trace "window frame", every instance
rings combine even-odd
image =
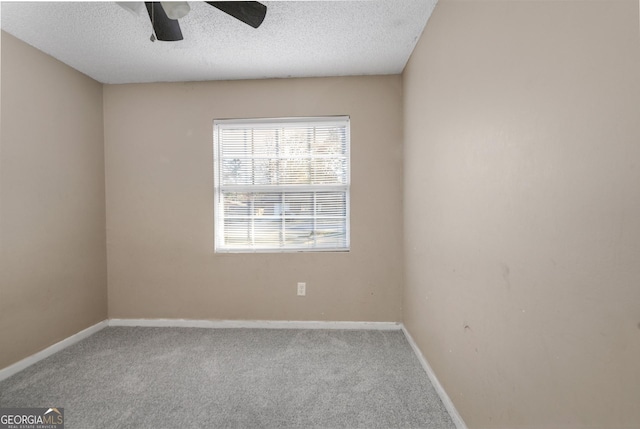
[[[337,115],[335,116],[289,117],[234,119],[214,119],[213,124],[214,209],[214,253],[226,254],[241,253],[277,253],[350,252],[351,246],[351,230],[350,226],[351,210],[350,192],[351,184],[351,146],[350,115]],[[343,156],[347,161],[346,184],[332,184],[302,185],[298,184],[282,185],[221,185],[222,158],[220,156],[221,145],[219,141],[219,131],[229,126],[245,125],[249,129],[281,127],[295,126],[299,127],[304,124],[321,125],[336,125],[345,127],[345,152]],[[345,247],[297,247],[293,248],[281,247],[261,248],[251,247],[237,248],[224,245],[224,205],[222,201],[223,193],[231,187],[234,192],[242,193],[261,192],[281,193],[294,192],[339,192],[345,194]],[[313,217],[315,223],[317,217],[315,213]],[[283,160],[291,157],[282,156]]]

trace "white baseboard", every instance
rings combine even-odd
[[[87,328],[50,346],[43,350],[27,357],[7,367],[0,370],[0,381],[5,379],[30,366],[37,362],[46,358],[57,352],[90,336],[104,328],[108,325],[106,320],[105,320]]]
[[[432,384],[443,403],[443,404],[449,413],[457,429],[467,429],[467,426],[458,412],[450,398],[439,381],[433,370],[404,325],[402,325],[401,328],[407,340],[413,349]]]
[[[165,327],[185,327],[208,328],[243,328],[266,329],[313,329],[356,330],[398,330],[402,329],[401,324],[394,322],[370,322],[348,321],[282,321],[260,320],[201,320],[179,319],[110,319],[108,322],[109,326]]]

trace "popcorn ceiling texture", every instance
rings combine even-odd
[[[150,42],[151,24],[145,9],[138,17],[113,2],[3,2],[1,6],[2,29],[102,83],[125,83],[333,76],[394,74],[401,73],[435,5],[437,0],[383,0],[374,2],[338,1],[264,2],[268,8],[266,19],[260,28],[254,29],[203,2],[190,2],[191,12],[179,21],[185,40],[177,42]]]

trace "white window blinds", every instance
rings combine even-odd
[[[348,117],[322,117],[315,118],[262,119],[258,120],[215,120],[214,128],[215,252],[305,251],[349,250],[350,131]]]

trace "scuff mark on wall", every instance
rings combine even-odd
[[[508,265],[503,263],[502,266],[502,276],[506,283],[506,286],[507,290],[511,290],[510,275],[510,269]]]

